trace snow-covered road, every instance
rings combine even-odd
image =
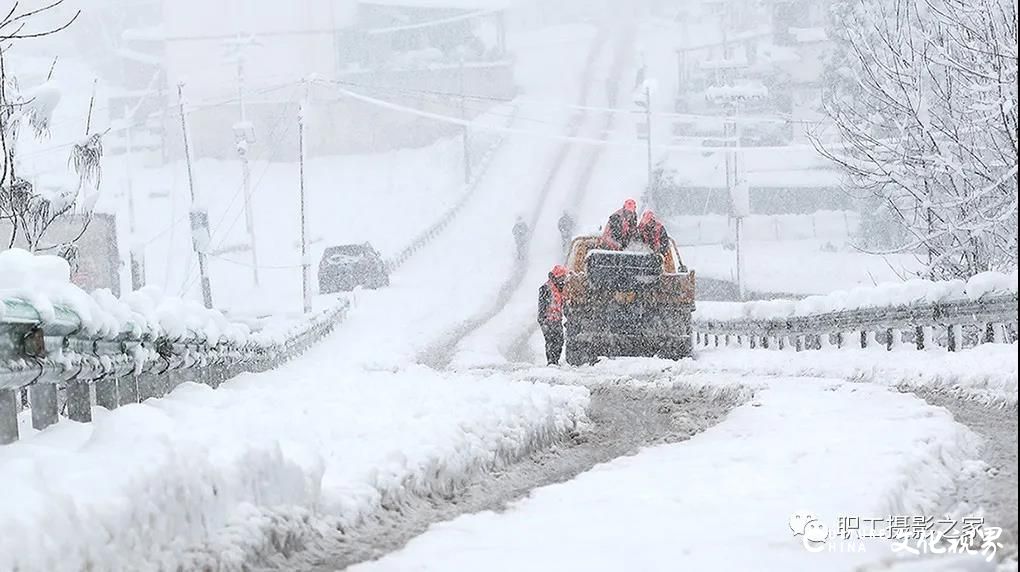
[[[979,443],[974,433],[954,421],[950,414],[915,397],[877,386],[807,378],[742,379],[756,388],[752,399],[729,414],[725,421],[686,442],[657,446],[598,466],[568,482],[540,488],[500,512],[486,511],[435,525],[403,549],[353,571],[396,570],[853,570],[864,564],[889,561],[894,555],[887,543],[828,540],[831,546],[812,554],[790,530],[789,518],[796,511],[809,510],[836,533],[837,517],[886,518],[891,515],[924,515],[940,507],[940,495],[950,489],[959,473],[979,469],[970,462]],[[674,424],[692,424],[693,409],[679,405],[672,414]],[[693,379],[712,384],[721,382],[717,376]]]

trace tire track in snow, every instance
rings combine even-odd
[[[373,559],[400,548],[435,522],[450,520],[460,515],[488,510],[503,511],[510,503],[525,497],[535,488],[567,481],[601,463],[636,452],[643,447],[684,441],[723,420],[729,411],[747,399],[751,392],[739,387],[712,388],[678,385],[668,389],[656,389],[615,384],[593,387],[589,412],[590,426],[548,449],[537,452],[499,471],[487,474],[444,496],[417,497],[399,506],[389,507],[354,528],[330,531],[313,540],[290,539],[287,550],[260,555],[261,561],[248,563],[247,570],[278,570],[330,572]]]
[[[435,369],[443,369],[448,366],[460,341],[497,315],[507,304],[525,276],[527,268],[528,256],[516,262],[510,275],[500,288],[493,302],[489,308],[463,322],[419,353],[416,361]],[[557,149],[539,195],[539,200],[531,214],[528,227],[533,230],[538,219],[541,215],[546,201],[573,145],[569,142],[563,142]],[[599,55],[605,46],[608,33],[606,27],[602,26],[595,37],[585,62],[578,105],[583,106],[587,104],[589,93],[594,87],[592,78]],[[576,136],[588,113],[582,110],[572,116],[566,130],[568,137]]]
[[[604,151],[604,146],[586,146],[584,158],[572,197],[569,203],[573,208],[574,212],[578,212],[584,198],[596,166]],[[609,84],[619,86],[624,66],[633,54],[635,30],[630,25],[617,39],[618,46],[609,74]],[[533,357],[528,344],[532,336],[538,329],[537,323],[529,322],[522,332],[513,338],[508,346],[501,352],[509,362],[519,362],[530,361]],[[616,118],[617,113],[607,113],[599,136],[600,140],[607,140]]]
[[[957,397],[951,393],[928,387],[911,388],[916,395],[932,405],[944,407],[953,415],[954,419],[984,438],[980,459],[985,465],[984,469],[972,474],[962,475],[956,490],[944,508],[947,513],[962,516],[985,515],[985,525],[1001,527],[1003,531],[1000,540],[1004,545],[997,555],[1010,558],[1015,562],[1018,555],[1018,421],[1016,404],[1011,407],[990,407],[980,401]]]

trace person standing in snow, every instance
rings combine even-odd
[[[558,226],[561,236],[563,248],[565,250],[569,247],[573,234],[575,222],[568,212],[564,211],[558,222]]]
[[[544,337],[547,361],[549,365],[559,364],[564,342],[563,321],[563,290],[568,269],[561,265],[555,265],[548,274],[548,281],[539,288],[538,321]]]
[[[636,203],[635,199],[627,199],[622,208],[612,214],[604,228],[600,243],[601,248],[612,250],[622,250],[633,240],[637,237],[637,226]]]
[[[646,210],[643,214],[637,228],[637,234],[639,239],[648,246],[656,253],[665,257],[669,248],[669,238],[664,225],[659,222],[652,211]]]
[[[528,241],[528,235],[529,231],[528,226],[521,216],[518,216],[512,230],[516,245],[517,251],[517,260],[524,260]]]

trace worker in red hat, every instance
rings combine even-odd
[[[548,365],[558,364],[561,356],[564,341],[563,322],[563,289],[566,281],[567,269],[561,265],[555,265],[548,274],[548,280],[539,289],[538,321],[544,337]]]
[[[622,250],[633,240],[637,237],[637,228],[638,224],[636,210],[636,201],[628,198],[624,203],[622,208],[612,214],[604,228],[600,241],[600,248],[612,250]]]
[[[645,243],[655,252],[665,257],[669,249],[669,237],[663,224],[659,221],[652,211],[646,210],[643,214],[640,222],[637,228],[638,239]]]

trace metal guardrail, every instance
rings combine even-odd
[[[68,419],[89,423],[93,404],[112,409],[122,405],[164,395],[186,380],[216,386],[239,373],[265,371],[290,360],[321,339],[345,318],[349,304],[344,300],[313,316],[273,340],[265,340],[258,334],[251,335],[243,344],[225,339],[209,340],[200,332],[189,331],[186,335],[174,337],[139,334],[144,328],[128,328],[114,336],[100,337],[83,333],[81,319],[70,309],[57,306],[51,319],[45,319],[28,303],[17,299],[0,301],[5,306],[0,321],[0,446],[18,439],[18,390],[27,387],[33,428],[42,429],[58,421],[61,400],[66,406]]]
[[[466,189],[454,205],[432,224],[418,235],[404,248],[391,258],[384,261],[388,273],[398,268],[435,238],[454,220],[461,210],[473,197],[488,170],[497,151],[506,140],[506,136],[499,136],[487,149],[478,162],[477,170],[472,174],[471,179],[466,185]],[[517,108],[513,107],[507,124],[511,124],[516,118]]]
[[[728,345],[783,349],[789,346],[798,351],[832,346],[845,347],[849,346],[864,347],[881,344],[890,349],[903,343],[912,343],[919,349],[943,344],[950,352],[979,343],[1016,340],[1018,294],[1006,294],[979,299],[856,309],[780,318],[694,319],[695,346]]]
[[[18,440],[18,392],[27,387],[33,428],[40,430],[58,421],[62,389],[68,418],[82,422],[90,422],[92,404],[110,409],[164,395],[181,383],[188,381],[204,383],[214,387],[242,372],[266,371],[296,356],[330,332],[346,315],[349,306],[346,301],[318,314],[280,342],[258,342],[254,336],[248,344],[238,344],[225,340],[207,340],[198,331],[179,338],[153,337],[126,332],[110,338],[96,338],[81,333],[82,325],[77,315],[68,308],[56,307],[54,318],[46,320],[29,304],[19,300],[2,300],[5,307],[0,319],[0,445]],[[396,255],[385,261],[388,272],[398,268],[443,231],[474,195],[505,138],[500,136],[486,149],[472,178],[455,204]],[[514,106],[507,123],[515,121],[517,110]]]

